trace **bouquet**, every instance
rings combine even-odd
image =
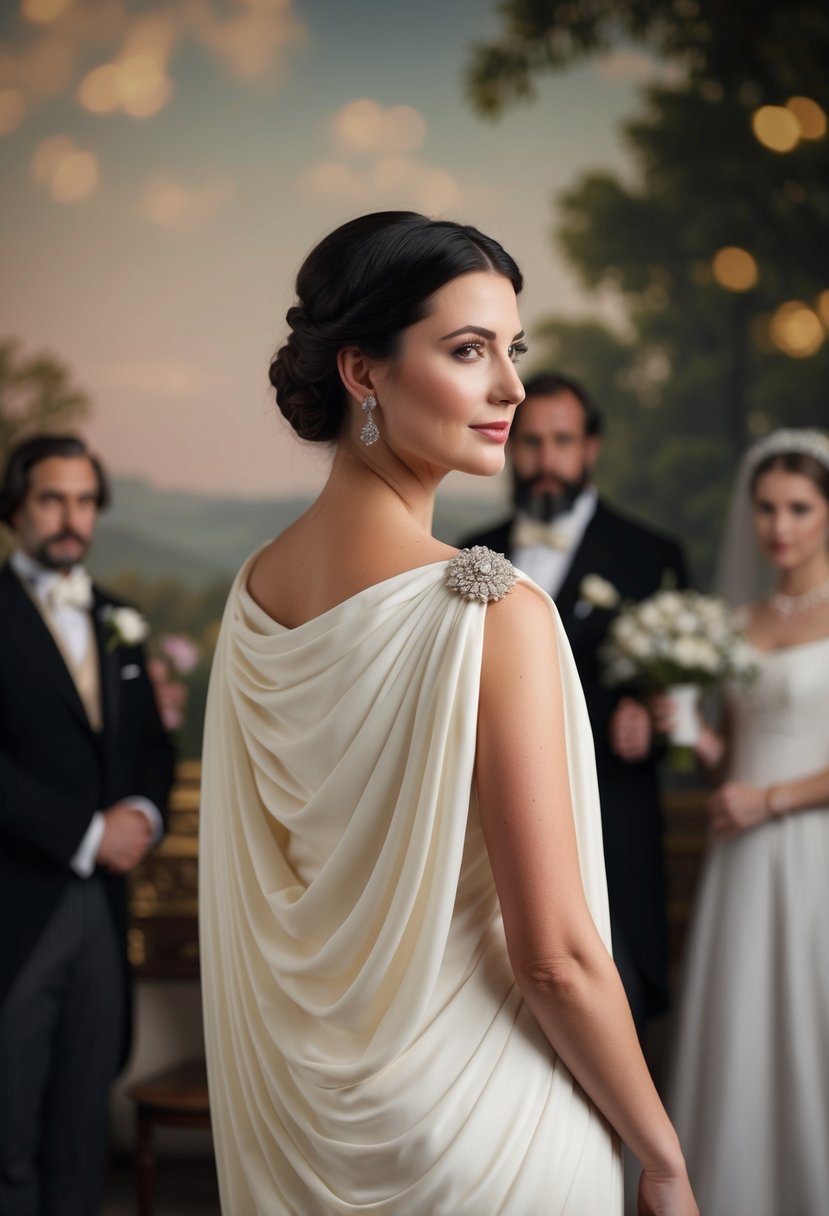
[[[600,653],[608,684],[636,682],[647,690],[665,690],[676,704],[676,723],[670,737],[671,759],[675,767],[686,768],[693,763],[693,747],[699,732],[698,702],[702,689],[715,686],[727,680],[748,681],[757,673],[756,660],[734,614],[723,601],[692,591],[662,590],[640,603],[625,605],[611,625]]]

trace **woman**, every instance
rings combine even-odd
[[[759,676],[749,687],[728,689],[725,734],[702,727],[696,749],[702,761],[725,778],[708,801],[713,843],[705,865],[689,939],[668,1104],[680,1134],[702,1210],[708,1216],[818,1216],[829,1211],[829,667],[829,440],[816,430],[779,430],[751,447],[743,463],[722,563],[724,590],[734,600],[756,591],[745,612],[747,636],[758,657]],[[750,529],[752,521],[757,543],[774,575],[773,588],[759,598]],[[671,709],[658,706],[657,726],[670,727]]]
[[[611,1123],[643,1162],[641,1212],[685,1216],[696,1211],[675,1134],[652,1087],[611,958],[592,747],[572,660],[548,599],[490,550],[455,551],[430,536],[435,489],[450,469],[491,476],[502,468],[509,423],[523,392],[514,364],[524,349],[516,300],[521,274],[502,247],[473,228],[396,212],[365,216],[336,230],[311,253],[300,270],[288,339],[270,366],[279,406],[301,437],[335,444],[330,478],[309,512],[245,563],[230,594],[213,670],[205,738],[200,876],[203,976],[211,1104],[223,1206],[232,1216],[374,1212],[400,1216],[604,1216],[620,1210],[619,1160]]]

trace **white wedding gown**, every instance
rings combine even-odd
[[[730,841],[714,844],[705,864],[687,950],[668,1106],[680,1136],[699,1206],[704,1216],[827,1216],[829,1212],[829,807],[784,815]],[[761,676],[752,686],[729,696],[734,732],[730,779],[765,786],[805,777],[829,767],[829,638],[761,655]]]
[[[436,563],[387,579],[292,631],[273,622],[245,590],[249,561],[234,583],[224,618],[210,688],[204,750],[200,856],[202,978],[212,1120],[223,1212],[228,1216],[324,1216],[359,1213],[393,1216],[616,1216],[621,1210],[621,1169],[616,1138],[556,1056],[521,998],[509,966],[497,899],[472,793],[478,692],[486,604],[466,601],[446,586],[447,562]],[[584,883],[594,917],[606,941],[609,929],[592,740],[581,689],[560,624],[569,767]]]

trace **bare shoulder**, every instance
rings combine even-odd
[[[487,609],[484,642],[484,660],[487,665],[496,667],[503,663],[513,671],[540,663],[545,665],[557,657],[557,643],[555,625],[549,602],[534,586],[519,582],[503,599],[490,603]]]

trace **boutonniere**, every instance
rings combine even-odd
[[[126,606],[120,607],[110,605],[103,608],[100,615],[109,628],[110,632],[107,644],[107,650],[111,651],[120,646],[134,647],[146,640],[150,632],[149,624],[137,610]]]
[[[577,617],[586,618],[594,608],[613,610],[620,602],[620,595],[617,589],[607,580],[594,572],[585,576],[582,580],[579,587],[579,599],[574,608],[574,612]]]

